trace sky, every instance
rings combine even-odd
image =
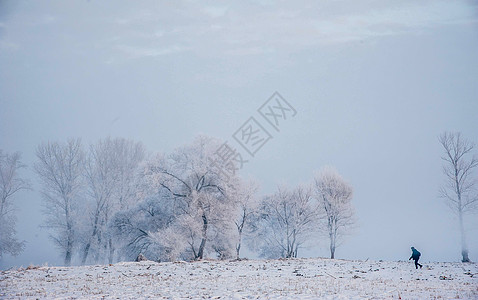
[[[241,174],[259,181],[261,195],[273,192],[279,184],[295,185],[311,181],[315,172],[325,166],[333,166],[354,188],[353,204],[357,215],[357,226],[336,251],[336,257],[345,259],[406,260],[410,255],[410,245],[420,250],[424,261],[460,261],[460,242],[457,218],[438,196],[438,188],[444,183],[439,136],[443,131],[458,131],[478,145],[478,4],[471,1],[274,1],[263,0],[233,1],[0,1],[0,149],[9,152],[20,151],[27,167],[21,174],[31,181],[33,189],[16,194],[18,238],[26,241],[26,249],[17,257],[5,256],[0,267],[40,264],[59,265],[63,259],[48,238],[48,231],[42,227],[41,187],[33,171],[36,146],[45,141],[64,141],[70,137],[81,137],[85,145],[109,136],[128,138],[143,142],[149,151],[167,153],[203,134],[220,138],[242,151],[233,134],[251,117],[262,123],[272,137],[243,167]],[[283,119],[278,132],[264,121],[257,109],[276,91],[298,112]],[[465,218],[471,261],[478,261],[478,214]],[[320,237],[312,246],[299,252],[299,256],[328,256],[327,241]]]

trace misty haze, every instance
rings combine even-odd
[[[393,299],[450,298],[475,299],[478,295],[478,121],[478,5],[471,1],[309,1],[291,2],[260,0],[223,2],[217,1],[26,1],[0,0],[0,298],[214,298]]]

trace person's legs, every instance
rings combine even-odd
[[[415,261],[415,266],[417,270],[418,268],[419,265],[421,269],[422,267],[422,265],[418,263],[418,259],[413,260]]]

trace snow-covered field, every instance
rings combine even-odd
[[[174,263],[157,263],[150,261],[137,263],[131,262],[106,265],[75,267],[32,267],[25,269],[2,271],[0,277],[0,298],[86,298],[90,299],[111,298],[155,298],[176,299],[180,298],[247,299],[265,298],[272,299],[428,299],[478,299],[478,269],[476,264],[448,263],[425,263],[423,269],[415,270],[412,262],[384,262],[333,260],[317,258],[313,259],[219,261],[180,262]]]

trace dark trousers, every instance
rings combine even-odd
[[[418,267],[419,265],[421,269],[422,265],[418,263],[419,258],[416,259],[414,259],[416,269],[418,269]]]

